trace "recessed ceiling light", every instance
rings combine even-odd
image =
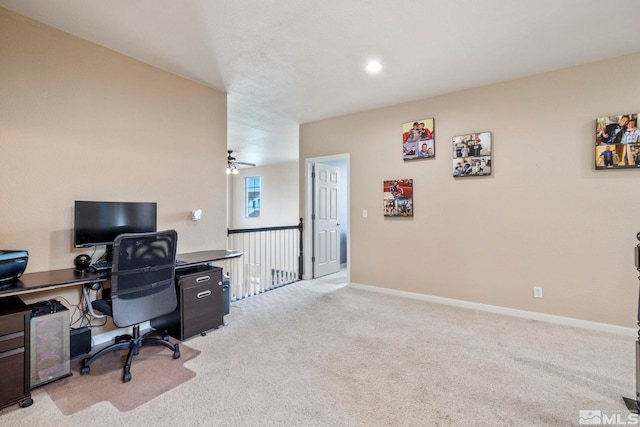
[[[365,68],[368,72],[373,73],[375,73],[381,70],[382,69],[382,65],[378,62],[376,61],[372,61],[367,64]]]

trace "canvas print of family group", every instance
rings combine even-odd
[[[456,177],[482,176],[491,175],[492,164],[491,147],[491,132],[476,133],[461,135],[453,137],[453,176]]]
[[[640,131],[637,126],[637,113],[633,113],[614,116],[609,116],[597,118],[596,123],[595,160],[595,166],[597,170],[634,168],[640,168]]]
[[[435,149],[434,118],[428,118],[402,124],[403,160],[409,160],[425,158],[431,158],[435,157]]]
[[[383,198],[384,216],[391,217],[397,216],[412,217],[413,215],[413,179],[399,179],[395,180],[388,180],[383,182]]]

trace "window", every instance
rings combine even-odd
[[[245,180],[245,204],[246,208],[245,210],[247,218],[255,218],[260,217],[260,209],[261,177],[246,177]]]

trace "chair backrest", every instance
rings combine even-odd
[[[113,260],[113,266],[111,276],[111,293],[113,317],[114,324],[119,327],[125,327],[146,321],[174,311],[177,306],[177,300],[175,284],[175,263],[177,243],[177,234],[175,230],[157,232],[120,234],[114,241]]]

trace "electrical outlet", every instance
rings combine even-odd
[[[543,292],[542,287],[533,286],[533,294],[535,298],[543,298]]]

